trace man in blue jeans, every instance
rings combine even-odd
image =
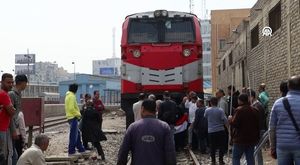
[[[78,121],[81,117],[80,111],[76,100],[76,94],[78,87],[78,85],[74,83],[74,84],[69,85],[69,90],[66,94],[65,101],[65,108],[66,116],[70,125],[69,143],[68,152],[69,155],[73,155],[77,153],[76,152],[75,148],[77,148],[79,153],[81,153],[85,152],[85,149],[81,141],[81,137],[80,132],[78,126]]]
[[[300,133],[296,131],[296,129],[289,115],[284,106],[283,101],[286,97],[289,103],[291,112],[299,128],[300,126],[300,84],[300,75],[291,77],[288,81],[288,91],[287,95],[276,100],[272,108],[270,118],[269,128],[270,128],[269,132],[271,152],[272,157],[276,158],[276,151],[277,153],[278,165],[289,165],[291,164],[300,165]]]
[[[259,113],[257,109],[252,107],[249,102],[248,99],[248,95],[246,94],[241,94],[238,98],[238,102],[239,106],[235,111],[234,117],[230,116],[229,116],[228,120],[233,129],[232,137],[233,145],[233,151],[232,155],[233,155],[232,161],[233,165],[240,165],[240,160],[242,155],[245,154],[247,162],[248,165],[253,165],[255,164],[254,157],[254,148],[257,143],[258,143],[260,134],[259,119]]]

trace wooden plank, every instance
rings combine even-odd
[[[109,134],[113,134],[117,133],[117,130],[111,129],[103,129],[103,132]]]
[[[196,164],[194,165],[200,165],[200,164],[195,155],[190,148],[189,150],[188,148],[189,154],[190,154],[192,158],[194,163]]]
[[[80,155],[76,156],[53,156],[47,157],[45,158],[46,162],[50,162],[63,161],[67,161],[71,162],[70,161],[72,162],[77,161],[80,157]]]
[[[70,161],[56,161],[54,162],[46,162],[46,165],[71,165]]]

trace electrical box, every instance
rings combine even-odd
[[[21,103],[22,107],[22,111],[24,114],[25,125],[28,126],[38,126],[42,127],[44,123],[44,99],[42,98],[22,98]]]

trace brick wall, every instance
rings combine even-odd
[[[257,91],[259,84],[264,83],[267,85],[266,89],[270,95],[271,102],[270,106],[272,106],[273,102],[280,96],[279,85],[282,80],[286,80],[293,75],[300,74],[300,16],[299,1],[279,0],[259,0],[250,11],[250,20],[248,25],[243,22],[239,25],[238,34],[239,37],[232,37],[237,34],[232,34],[230,40],[234,42],[222,55],[222,59],[226,58],[227,62],[225,71],[222,68],[222,61],[218,63],[221,67],[221,73],[218,79],[218,88],[224,89],[232,83],[227,79],[231,79],[232,72],[234,72],[234,84],[239,90],[242,87],[241,78],[242,71],[246,78],[246,86],[249,86]],[[269,13],[277,3],[281,3],[281,26],[273,33],[271,37],[262,36],[262,28],[269,25]],[[259,44],[255,47],[251,49],[251,31],[257,24],[259,28]],[[228,66],[228,51],[232,52],[234,61],[234,66]],[[243,59],[245,64],[245,69],[243,72],[241,65]]]

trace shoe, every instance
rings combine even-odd
[[[105,160],[105,156],[103,152],[101,155],[101,159],[104,160]]]
[[[90,155],[91,153],[91,151],[89,150],[87,150],[83,152],[78,152],[82,155]]]
[[[92,148],[88,147],[86,147],[85,150],[94,150]]]
[[[75,152],[77,153],[68,154],[69,157],[80,157],[81,155],[81,153],[79,153]]]
[[[219,163],[219,165],[225,165],[225,162],[222,160],[220,160]]]

